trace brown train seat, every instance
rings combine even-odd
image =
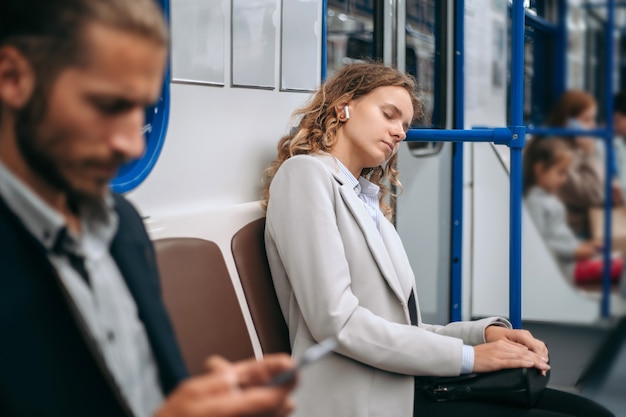
[[[217,354],[233,361],[253,357],[254,353],[243,315],[221,251],[214,242],[195,238],[167,238],[154,241],[160,274],[164,301],[170,315],[174,329],[189,371],[193,375],[202,373],[205,361],[210,355]]]
[[[276,295],[266,255],[264,239],[265,218],[260,218],[241,228],[233,237],[231,247],[236,266],[261,347],[264,353],[285,352],[290,353],[290,348],[288,330],[280,309]]]

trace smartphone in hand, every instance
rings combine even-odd
[[[277,375],[266,384],[269,386],[275,386],[284,384],[292,380],[299,370],[319,360],[331,352],[336,348],[338,343],[336,338],[332,337],[326,339],[319,343],[311,346],[305,350],[295,367],[292,368]]]

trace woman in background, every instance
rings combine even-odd
[[[593,207],[600,207],[604,204],[605,171],[604,164],[598,153],[598,140],[592,137],[580,136],[566,139],[572,151],[573,158],[567,172],[567,179],[557,195],[566,206],[568,224],[577,236],[582,239],[587,239],[591,238],[589,219],[589,209]],[[549,127],[563,127],[588,130],[596,128],[597,108],[596,100],[588,93],[578,90],[569,90],[559,98],[549,116],[547,123]],[[614,193],[614,201],[620,205],[623,200],[621,189],[615,182]]]

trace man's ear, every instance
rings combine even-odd
[[[35,85],[35,75],[32,66],[28,60],[17,48],[10,46],[2,46],[0,49],[0,102],[9,107],[17,109],[23,107],[28,101],[33,93]]]

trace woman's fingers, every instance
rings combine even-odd
[[[526,345],[511,341],[502,339],[494,342],[474,346],[475,357],[474,360],[474,372],[488,372],[502,369],[523,367],[527,368],[534,367],[542,371],[546,371],[550,369],[547,357],[530,350]]]

